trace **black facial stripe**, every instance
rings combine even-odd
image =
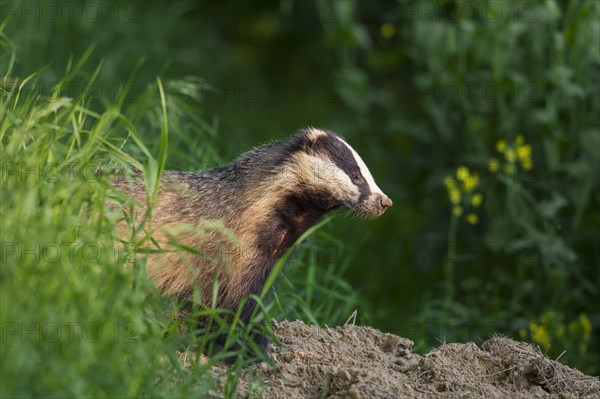
[[[360,168],[357,163],[352,152],[350,150],[345,144],[336,137],[332,135],[318,136],[313,146],[314,151],[326,156],[352,179],[352,175],[355,173],[361,174]],[[370,187],[365,182],[362,184],[356,185],[360,193],[359,201],[366,199],[371,193]]]

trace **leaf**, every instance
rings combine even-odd
[[[543,139],[544,151],[547,166],[550,171],[555,171],[560,164],[560,152],[558,140],[550,137],[547,137]]]
[[[507,253],[511,254],[520,251],[531,248],[535,246],[535,242],[532,240],[528,238],[520,238],[511,241],[507,244],[505,248]]]
[[[490,220],[490,224],[485,239],[485,244],[488,249],[498,252],[507,245],[516,234],[514,226],[510,222],[508,218],[494,218]]]
[[[563,196],[555,192],[551,199],[542,201],[539,204],[539,211],[542,216],[548,219],[552,219],[555,218],[559,210],[568,205],[567,199]]]
[[[583,151],[590,159],[596,162],[600,162],[600,128],[596,127],[592,128],[580,133],[580,139]]]
[[[540,246],[540,251],[544,259],[550,264],[557,266],[564,266],[564,262],[573,263],[578,259],[577,255],[573,249],[566,245],[563,239],[557,236],[554,236]]]

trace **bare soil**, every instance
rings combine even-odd
[[[283,398],[513,398],[600,398],[600,380],[596,377],[591,377],[547,357],[535,346],[498,336],[490,339],[478,346],[474,343],[444,345],[423,356],[411,352],[413,341],[367,327],[348,325],[341,327],[320,329],[297,321],[274,322],[274,332],[283,345],[271,347],[272,367],[264,364],[246,370],[241,379],[238,392],[240,397]]]

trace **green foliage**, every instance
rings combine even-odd
[[[20,52],[2,51],[0,61],[4,73],[0,138],[2,160],[28,156],[27,162],[89,160],[107,168],[130,163],[143,168],[166,147],[159,142],[165,109],[169,126],[166,168],[190,170],[214,166],[265,140],[281,137],[304,125],[319,125],[342,132],[368,163],[380,187],[394,200],[394,206],[380,219],[364,222],[341,217],[318,233],[314,241],[298,252],[269,309],[269,315],[333,324],[344,322],[355,308],[360,322],[414,339],[420,351],[429,349],[440,341],[477,341],[496,331],[537,342],[530,322],[554,332],[587,314],[591,331],[586,354],[579,350],[579,334],[565,334],[552,342],[550,353],[561,360],[590,374],[598,374],[600,314],[599,240],[600,214],[600,4],[594,1],[434,1],[244,2],[230,1],[215,2],[126,2],[95,2],[104,12],[102,18],[85,18],[82,5],[60,19],[24,17],[15,1],[2,38],[3,50],[17,44]],[[39,241],[77,235],[112,240],[110,223],[81,222],[77,215],[86,192],[90,211],[100,218],[103,188],[74,184],[25,187],[2,184],[2,242],[23,239]],[[36,286],[42,307],[70,306],[50,299],[59,297],[28,268],[5,267],[2,263],[2,321],[33,311],[31,320],[44,320],[29,301],[31,289],[17,294],[4,288],[21,268],[20,279]],[[462,166],[479,179],[475,192],[461,191],[460,205],[450,201],[443,181]],[[153,309],[146,294],[116,294],[139,304],[121,312],[136,323],[139,309]],[[80,72],[61,88],[78,102],[68,102],[52,92],[66,69]],[[189,382],[179,385],[166,376],[165,383],[197,390],[187,369],[163,372]],[[169,320],[149,318],[143,332],[153,339]],[[103,68],[83,68],[70,57],[70,52],[92,64]],[[81,288],[89,302],[100,285]],[[98,319],[103,311],[95,300],[91,318]],[[137,278],[125,273],[124,280],[145,287]],[[156,76],[160,75],[165,95],[162,103]],[[5,94],[15,94],[23,82],[19,101]],[[52,266],[65,273],[75,266]],[[349,256],[348,244],[361,246]],[[482,195],[476,208],[473,192]],[[158,361],[147,361],[148,368],[157,367]],[[122,270],[114,264],[101,270]]]
[[[114,239],[114,217],[104,207],[108,185],[95,177],[94,166],[108,131],[122,129],[117,106],[100,115],[85,109],[81,99],[62,98],[59,87],[47,101],[24,95],[23,87],[36,79],[32,77],[6,86],[0,110],[3,116],[0,127],[2,151],[2,257],[1,280],[2,347],[2,396],[36,397],[131,396],[146,389],[147,380],[154,378],[159,367],[170,367],[164,354],[167,347],[160,337],[160,326],[139,309],[155,306],[155,297],[146,281],[125,267],[126,253]],[[77,74],[85,59],[66,72],[64,81]],[[9,68],[3,81],[10,82],[11,72]]]
[[[342,244],[339,240],[324,232],[317,232],[315,238],[310,243],[303,245],[291,254],[292,258],[289,262],[288,270],[275,293],[275,301],[277,309],[272,316],[278,319],[285,318],[292,320],[302,320],[309,324],[320,325],[341,325],[348,321],[351,314],[360,308],[359,293],[341,278],[352,260],[352,254],[349,247]]]
[[[600,59],[598,29],[599,4],[571,2],[563,9],[553,2],[536,4],[536,21],[514,20],[507,9],[495,24],[484,21],[433,24],[442,32],[441,50],[426,45],[428,39],[417,34],[414,41],[415,49],[422,46],[418,54],[425,67],[417,78],[424,82],[425,90],[444,87],[453,82],[465,93],[472,78],[484,88],[495,88],[500,95],[493,101],[475,97],[462,96],[456,110],[425,95],[424,109],[441,141],[464,162],[468,162],[484,176],[485,219],[477,232],[468,232],[467,225],[461,234],[470,240],[474,233],[482,235],[487,269],[493,267],[492,278],[497,278],[494,291],[508,293],[509,302],[494,300],[486,306],[480,305],[481,284],[462,285],[460,303],[470,308],[478,304],[478,312],[461,316],[465,322],[477,320],[483,310],[490,319],[529,317],[552,310],[570,319],[583,311],[595,311],[589,306],[598,300],[598,278],[593,266],[597,261],[597,239],[591,238],[597,233],[600,219],[597,192],[600,175],[598,150],[600,134],[598,97],[600,85],[598,70]],[[485,166],[493,152],[493,142],[507,163],[498,174],[486,173]],[[578,351],[567,352],[563,360],[582,367],[597,363],[598,357],[590,352],[587,361],[581,363]],[[458,279],[473,278],[472,260],[464,259],[465,273],[460,273]],[[508,324],[501,329],[514,332],[515,325]],[[524,97],[517,94],[523,87],[529,87]],[[492,259],[497,254],[513,257],[512,263],[502,256]],[[515,147],[506,146],[505,141],[516,141]],[[453,40],[459,37],[461,45],[453,45]],[[578,30],[577,39],[572,34],[573,30]],[[434,120],[444,121],[443,127]],[[452,68],[458,60],[459,68]],[[461,149],[455,145],[466,143]]]
[[[72,62],[52,93],[47,96],[31,95],[29,88],[38,84],[44,70],[22,79],[15,79],[13,61],[9,62],[3,72],[3,93],[0,105],[0,141],[2,156],[1,225],[0,312],[1,316],[1,397],[128,397],[235,396],[239,373],[248,363],[243,354],[256,346],[249,338],[250,328],[270,314],[260,311],[249,326],[242,326],[237,312],[228,323],[229,312],[209,307],[199,307],[184,318],[174,319],[181,305],[178,301],[161,297],[145,272],[144,240],[127,242],[118,239],[116,224],[129,200],[110,188],[105,172],[115,168],[125,171],[134,166],[143,171],[149,195],[148,202],[152,204],[168,156],[176,157],[179,151],[188,151],[190,138],[182,130],[210,137],[215,132],[190,110],[195,96],[201,89],[198,79],[167,81],[164,85],[159,78],[147,87],[135,103],[127,104],[125,90],[103,110],[91,110],[87,92],[72,98],[65,96],[61,89],[81,79],[92,49],[80,59]],[[315,323],[341,319],[340,312],[353,302],[332,289],[333,284],[344,285],[338,279],[334,280],[336,263],[330,263],[324,278],[317,274],[316,258],[294,257],[294,267],[308,266],[311,280],[287,278],[286,287],[300,285],[319,299],[319,307],[309,300],[298,300],[296,316]],[[240,360],[216,379],[211,367],[230,355]],[[291,317],[294,298],[290,291],[282,290],[281,295],[286,297],[285,308],[276,313],[281,317]],[[194,334],[199,316],[216,326],[198,337]],[[207,141],[197,143],[205,160],[216,159],[216,153]],[[225,331],[230,331],[226,345],[213,351],[216,336]],[[256,299],[267,313],[275,305],[265,306],[263,294]],[[97,68],[86,83],[90,88],[101,69]],[[4,50],[14,58],[14,50],[6,40]],[[212,353],[209,361],[201,361],[203,351]],[[187,322],[190,327],[181,335],[178,328]],[[270,280],[271,286],[281,271],[278,267]],[[331,239],[338,252],[343,250],[342,244]],[[195,354],[183,362],[180,357]],[[144,229],[143,223],[131,229]]]
[[[381,265],[381,272],[365,274],[360,268],[350,269],[352,280],[368,286],[366,294],[376,304],[383,304],[382,292],[404,306],[408,317],[398,322],[395,307],[381,309],[376,322],[412,337],[423,350],[439,341],[478,340],[497,330],[515,336],[521,324],[553,309],[569,320],[584,312],[590,315],[593,330],[597,330],[600,285],[597,271],[600,218],[599,182],[600,178],[600,5],[595,2],[475,2],[460,1],[406,2],[393,4],[346,2],[325,32],[338,48],[339,95],[345,106],[357,113],[343,129],[347,135],[356,132],[390,171],[388,180],[380,183],[405,210],[394,212],[385,234],[395,239],[383,240],[380,234],[368,251],[387,251],[390,261]],[[444,179],[460,166],[473,173],[481,195],[481,207],[474,210],[472,194],[447,185],[451,201],[442,197]],[[586,354],[568,351],[561,360],[597,374],[599,342],[595,339]],[[398,271],[398,259],[413,272]],[[357,39],[339,41],[340,36]],[[418,280],[421,290],[412,289]]]
[[[519,331],[519,337],[524,338],[528,337],[534,342],[539,345],[550,357],[558,358],[566,353],[570,353],[573,360],[584,367],[591,367],[596,360],[593,354],[589,352],[589,344],[591,340],[592,332],[591,322],[585,313],[580,314],[576,319],[567,323],[564,322],[564,316],[559,313],[550,311],[540,315],[539,322],[533,321],[530,322],[527,329],[523,329]]]
[[[593,331],[598,329],[598,311],[592,304],[599,302],[600,282],[598,275],[598,229],[600,225],[600,101],[600,5],[596,2],[471,2],[464,1],[406,2],[393,5],[352,3],[351,19],[340,16],[334,30],[357,31],[368,29],[369,40],[341,43],[344,55],[339,58],[339,76],[350,76],[362,85],[346,84],[340,95],[346,106],[357,112],[365,124],[347,130],[378,130],[377,140],[396,151],[378,149],[378,157],[401,174],[392,186],[392,198],[402,197],[402,206],[408,207],[398,220],[407,227],[385,230],[394,237],[385,249],[399,259],[416,274],[411,280],[426,280],[421,293],[388,277],[399,274],[387,266],[380,276],[367,275],[373,289],[367,293],[375,301],[381,301],[379,293],[408,288],[405,292],[396,294],[394,300],[410,304],[418,297],[412,322],[388,320],[394,311],[382,312],[381,323],[411,336],[422,349],[436,343],[436,339],[451,341],[482,338],[496,330],[516,336],[520,325],[551,310],[569,320],[584,312],[590,314]],[[447,185],[451,200],[443,199],[443,179],[461,166],[475,175],[483,203],[476,213],[468,213],[473,197]],[[592,342],[585,362],[577,351],[567,351],[562,360],[598,374],[598,339]],[[364,282],[365,275],[356,270],[351,280]],[[372,16],[381,23],[374,27]]]

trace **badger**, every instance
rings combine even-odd
[[[268,144],[244,153],[231,163],[213,169],[197,172],[165,171],[145,228],[152,235],[151,246],[162,251],[148,256],[147,267],[149,274],[163,295],[185,297],[199,291],[202,304],[235,310],[243,299],[253,295],[260,295],[266,280],[276,263],[300,236],[332,210],[345,206],[355,216],[372,217],[382,215],[393,203],[377,185],[367,167],[356,151],[339,135],[331,131],[314,128],[304,128],[288,139]],[[142,184],[119,178],[112,183],[130,196],[144,211],[147,197]],[[249,300],[241,310],[241,320],[248,323],[255,306]],[[143,212],[138,212],[137,220],[141,220]],[[127,231],[125,225],[121,224],[121,232]],[[214,281],[219,290],[215,296]],[[177,251],[184,246],[187,251]],[[259,342],[264,347],[266,340]]]

